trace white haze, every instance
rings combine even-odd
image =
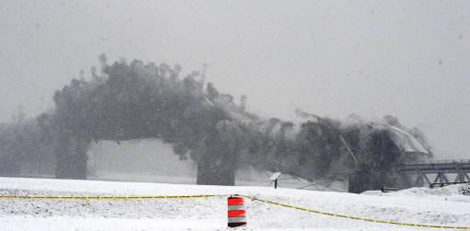
[[[130,1],[106,0],[71,1],[57,0],[31,1],[3,0],[0,4],[0,121],[9,121],[18,106],[23,105],[27,114],[33,116],[52,107],[52,93],[78,76],[81,69],[85,70],[85,76],[89,76],[90,66],[97,64],[98,54],[105,52],[110,60],[136,58],[146,61],[180,63],[186,72],[201,68],[204,62],[209,65],[207,79],[224,92],[232,93],[237,97],[243,94],[248,95],[248,110],[285,119],[295,119],[295,109],[299,108],[319,115],[342,119],[353,113],[376,119],[388,114],[396,115],[404,125],[421,128],[434,146],[438,158],[468,158],[470,130],[470,68],[470,2],[426,0],[414,1],[329,1]]]

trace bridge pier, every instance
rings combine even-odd
[[[88,157],[87,154],[89,143],[89,141],[68,134],[62,133],[58,139],[56,140],[55,147],[56,170],[55,171],[56,178],[71,179],[87,179],[87,161]]]

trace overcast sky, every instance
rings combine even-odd
[[[98,64],[97,56],[104,52],[111,61],[123,57],[130,61],[134,58],[158,63],[181,64],[186,72],[201,68],[204,63],[209,64],[207,80],[215,83],[221,91],[230,93],[238,98],[242,94],[247,94],[250,111],[286,119],[295,119],[294,109],[300,108],[309,112],[342,120],[353,112],[369,119],[377,119],[388,114],[396,115],[407,127],[418,127],[427,134],[439,158],[470,158],[470,13],[470,1],[399,0],[379,1],[334,1],[330,0],[294,1],[177,1],[59,0],[39,0],[35,1],[1,0],[0,7],[0,121],[8,121],[19,105],[23,105],[27,114],[32,116],[53,107],[52,92],[68,83],[83,69],[89,75],[90,66]]]

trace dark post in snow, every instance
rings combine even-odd
[[[274,183],[274,187],[276,190],[278,186],[278,182],[279,178],[282,174],[282,172],[276,172],[270,177],[270,181],[271,179]]]

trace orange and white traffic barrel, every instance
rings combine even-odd
[[[228,225],[229,227],[233,227],[246,226],[247,222],[246,221],[246,214],[244,206],[244,202],[243,198],[237,195],[232,196],[228,197]]]

